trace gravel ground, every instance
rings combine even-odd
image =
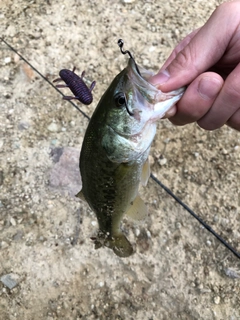
[[[121,259],[106,248],[94,250],[90,237],[98,231],[96,218],[86,204],[72,196],[80,189],[81,183],[77,167],[79,153],[88,121],[67,102],[62,100],[60,95],[2,42],[0,46],[0,229],[0,318],[4,320],[24,319],[71,319],[145,319],[212,319],[235,320],[240,319],[240,261],[172,199],[152,179],[142,191],[143,197],[149,208],[149,217],[140,224],[125,219],[122,225],[130,241],[135,244],[136,253],[129,258]],[[191,31],[204,23],[220,1],[186,1],[142,1],[138,0],[112,1],[100,0],[96,1],[50,0],[46,1],[0,0],[0,34],[41,72],[51,81],[57,77],[60,69],[76,66],[79,73],[85,69],[88,81],[98,81],[94,93],[94,102],[89,106],[79,106],[90,117],[101,96],[117,73],[126,66],[127,58],[120,53],[116,43],[119,38],[124,38],[125,48],[131,50],[138,64],[157,71],[178,41]],[[207,133],[195,124],[177,128],[164,119],[158,123],[158,131],[151,150],[150,160],[153,173],[215,230],[235,248],[240,252],[240,198],[239,191],[240,133],[226,127]]]

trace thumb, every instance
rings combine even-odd
[[[194,33],[185,38],[174,50],[169,58],[157,74],[151,78],[150,82],[156,85],[157,84],[160,89],[165,92],[172,91],[190,83],[199,75],[207,70],[217,62],[223,55],[227,47],[233,31],[236,26],[235,19],[233,19],[232,24],[224,23],[226,12],[225,4],[218,7],[214,12],[205,25]]]

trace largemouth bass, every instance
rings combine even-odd
[[[77,196],[86,200],[89,205],[96,215],[100,229],[94,240],[96,249],[105,246],[112,249],[119,257],[127,257],[133,254],[133,247],[120,228],[122,218],[126,214],[136,219],[142,219],[147,213],[147,208],[143,201],[140,197],[138,191],[140,183],[145,186],[150,175],[148,156],[151,144],[156,132],[156,121],[162,118],[167,111],[181,98],[184,88],[168,93],[163,93],[147,81],[153,73],[137,66],[131,55],[127,67],[118,74],[103,95],[92,116],[86,131],[80,155],[80,171],[82,179],[82,189]]]

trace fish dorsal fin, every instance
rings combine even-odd
[[[131,218],[138,221],[145,219],[147,215],[148,211],[148,210],[144,202],[140,197],[141,196],[137,195],[133,202],[131,202],[130,206],[127,211],[126,214]]]
[[[84,201],[86,201],[84,196],[82,192],[82,190],[78,192],[75,196],[79,198]]]
[[[142,171],[141,180],[141,184],[144,186],[146,186],[148,182],[150,175],[150,164],[148,159],[147,159],[143,166]]]

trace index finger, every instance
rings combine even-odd
[[[240,6],[238,1],[232,2],[224,3],[217,8],[203,27],[197,31],[185,47],[177,53],[176,57],[171,61],[171,55],[169,58],[171,62],[168,64],[168,61],[163,65],[168,67],[164,71],[163,67],[157,75],[152,78],[151,83],[158,84],[160,89],[165,92],[171,91],[190,83],[199,75],[207,70],[217,62],[223,55],[239,23],[239,18]],[[165,71],[163,75],[160,72]]]

